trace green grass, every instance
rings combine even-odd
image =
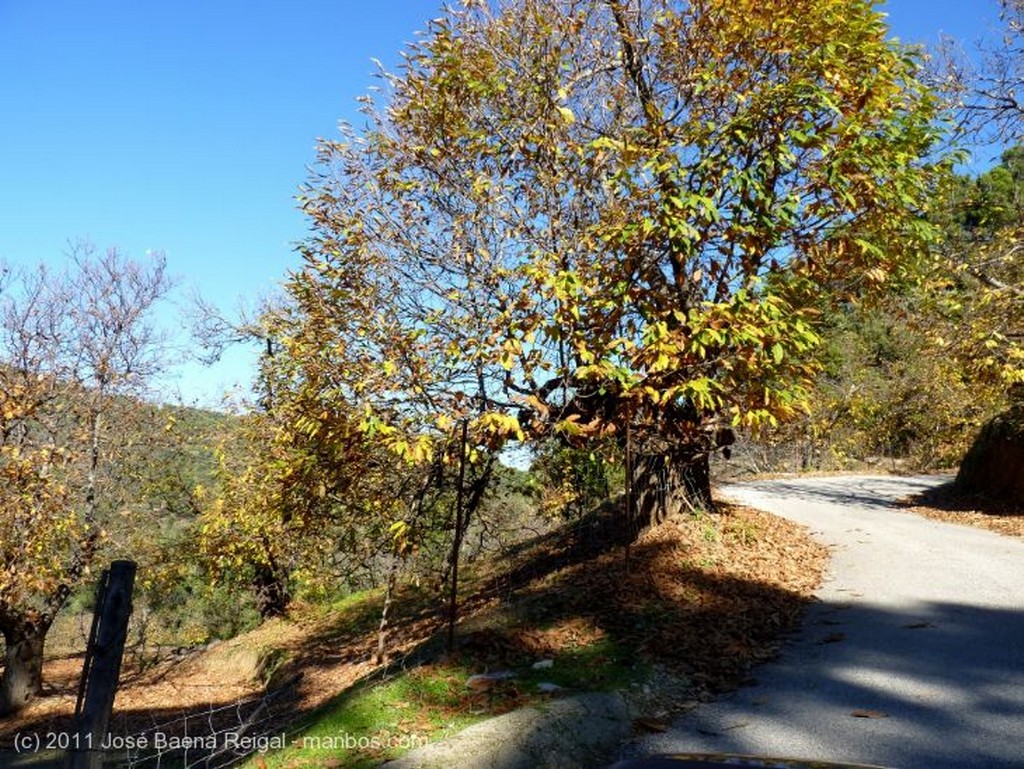
[[[563,592],[542,587],[539,592],[524,589],[514,601],[506,600],[466,617],[459,630],[462,649],[447,657],[440,655],[440,637],[428,643],[435,651],[416,654],[425,663],[380,675],[351,687],[289,728],[289,747],[252,758],[245,766],[254,769],[362,769],[379,765],[427,742],[443,740],[473,724],[520,707],[549,703],[553,695],[538,691],[538,684],[550,683],[563,689],[555,697],[580,692],[620,690],[649,679],[651,667],[638,661],[638,651],[563,605]],[[373,590],[321,602],[321,614],[313,607],[320,643],[342,644],[373,629],[379,618],[382,591]],[[496,576],[489,563],[465,569],[459,591],[469,597],[485,589]],[[431,606],[437,598],[425,590],[405,586],[397,603],[404,617]],[[486,691],[472,691],[466,684],[471,675],[511,669],[516,675]],[[533,669],[533,664],[546,656],[554,660],[551,668]],[[661,617],[660,607],[652,607],[651,620],[653,624]],[[535,555],[528,552],[524,557],[544,559],[546,550]]]
[[[360,683],[308,717],[293,733],[290,747],[260,757],[268,769],[368,769],[428,742],[442,740],[481,720],[525,705],[549,702],[550,696],[538,692],[538,683],[553,683],[569,691],[617,690],[644,678],[648,669],[631,659],[631,655],[608,639],[600,640],[563,651],[556,656],[552,668],[533,670],[532,663],[510,666],[517,676],[487,692],[473,692],[465,685],[469,676],[486,668],[483,662],[466,655],[458,655],[448,660],[402,671],[383,681]],[[258,766],[254,758],[246,766]]]
[[[624,688],[644,678],[649,671],[648,666],[640,662],[614,642],[607,638],[563,651],[554,658],[555,665],[548,669],[534,670],[530,668],[524,671],[518,680],[526,688],[535,692],[536,685],[542,682],[554,683],[567,689],[585,691],[610,691]]]
[[[295,731],[290,747],[261,757],[269,769],[282,768],[294,769],[320,767],[335,769],[362,769],[375,766],[429,741],[441,740],[490,715],[486,712],[473,713],[467,705],[468,691],[465,685],[468,674],[457,669],[426,666],[403,672],[387,681],[358,685],[314,713]],[[254,758],[246,766],[256,766]]]

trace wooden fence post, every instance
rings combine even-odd
[[[104,754],[102,748],[106,737],[119,677],[129,618],[132,610],[132,595],[137,565],[131,561],[112,561],[110,568],[104,572],[94,614],[93,626],[83,672],[78,705],[76,709],[77,734],[66,764],[69,769],[101,769]]]

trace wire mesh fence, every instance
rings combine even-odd
[[[204,710],[195,710],[153,724],[147,728],[130,732],[124,729],[112,729],[105,745],[98,746],[104,753],[104,766],[113,769],[221,769],[236,765],[251,755],[285,747],[288,740],[287,726],[294,718],[296,678],[284,686],[261,696],[240,700],[228,705],[211,706]]]
[[[0,744],[0,769],[63,769],[71,757],[87,754],[105,769],[226,769],[241,763],[250,756],[287,747],[295,736],[294,727],[299,699],[297,685],[301,677],[297,676],[274,691],[224,704],[195,707],[175,715],[151,716],[149,725],[141,724],[138,712],[117,714],[111,722],[109,731],[99,740],[70,728],[58,727],[44,731],[21,732]]]

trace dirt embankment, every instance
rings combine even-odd
[[[505,561],[490,564],[465,582],[461,665],[486,669],[509,659],[551,657],[602,639],[690,684],[674,702],[662,703],[669,710],[742,682],[750,666],[775,654],[781,639],[795,625],[821,579],[829,553],[801,527],[757,510],[724,504],[719,514],[681,517],[646,533],[628,547],[593,548],[594,530],[575,524],[511,553]],[[168,660],[144,673],[128,669],[116,702],[115,729],[127,733],[189,714],[198,715],[254,697],[298,672],[303,675],[290,694],[289,712],[307,714],[376,669],[373,661],[378,595],[334,611],[301,606],[290,620],[270,622],[250,633]],[[0,725],[0,739],[5,743],[17,732],[69,727],[81,657],[66,656],[46,662],[47,695],[17,717]],[[429,597],[411,591],[400,605],[392,637],[394,653],[429,648],[441,625]],[[497,712],[523,703],[525,694],[513,691],[508,702],[491,702]]]

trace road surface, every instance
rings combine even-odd
[[[755,684],[701,706],[674,724],[670,731],[645,738],[627,751],[630,756],[667,752],[714,751],[856,762],[908,769],[998,769],[1024,766],[1024,542],[981,530],[933,521],[893,508],[893,501],[943,482],[943,477],[853,477],[779,479],[721,488],[722,495],[807,525],[818,539],[834,547],[830,572],[800,631],[776,661],[754,670]]]

